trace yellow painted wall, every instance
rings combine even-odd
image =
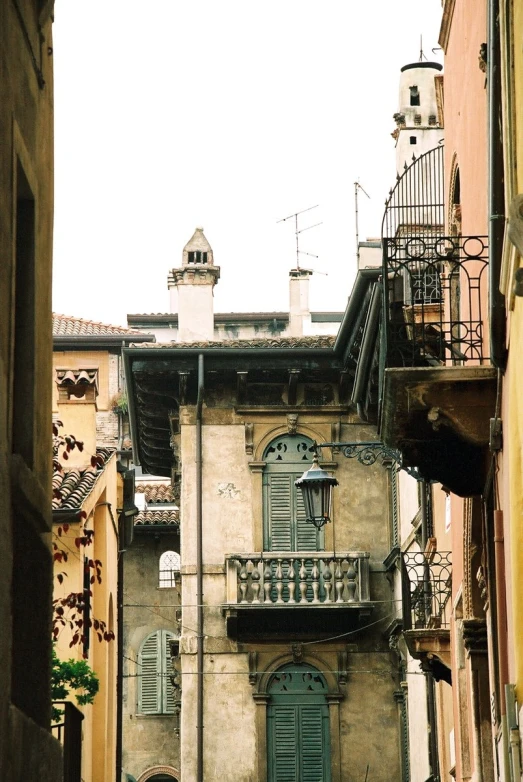
[[[68,562],[55,564],[55,573],[66,572],[63,584],[55,587],[55,597],[64,596],[73,591],[81,591],[83,587],[83,555],[102,561],[102,582],[92,586],[93,595],[91,617],[105,621],[108,627],[116,633],[117,564],[118,550],[117,526],[118,486],[119,480],[116,469],[116,456],[112,456],[82,508],[87,513],[86,529],[94,529],[94,543],[78,550],[74,539],[82,534],[83,522],[71,524],[68,531],[59,536],[57,523],[53,525],[53,536],[58,545],[68,553]],[[93,705],[80,708],[84,712],[82,754],[82,777],[85,782],[113,782],[116,757],[116,684],[117,654],[116,641],[98,642],[95,630],[91,629],[88,663],[99,677],[100,688]],[[57,643],[57,654],[62,659],[82,659],[82,646],[78,644],[70,649],[71,631],[66,627],[61,633]]]
[[[53,371],[58,368],[76,369],[87,368],[98,368],[98,391],[97,404],[98,410],[105,410],[109,409],[110,402],[109,385],[109,353],[106,351],[53,351]],[[58,412],[58,393],[54,376],[53,379],[53,412]]]

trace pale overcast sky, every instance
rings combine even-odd
[[[360,239],[380,234],[384,201],[395,180],[393,125],[401,65],[419,60],[420,34],[427,59],[443,62],[437,43],[442,0],[148,0],[105,0],[88,8],[78,0],[56,0],[54,32],[55,84],[55,148],[54,311],[126,326],[126,313],[168,312],[167,273],[180,264],[182,250],[197,225],[203,226],[222,276],[215,290],[215,312],[288,310],[288,272],[296,263],[293,221],[277,224],[278,219],[316,204],[320,207],[302,216],[300,228],[322,221],[322,225],[301,235],[301,248],[319,259],[302,256],[301,265],[325,272],[311,277],[311,307],[315,310],[344,310],[355,272],[354,183],[358,178],[372,200],[360,195]]]

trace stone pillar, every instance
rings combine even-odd
[[[479,619],[463,619],[463,639],[470,667],[470,693],[473,759],[474,763],[473,778],[474,782],[488,782],[494,778],[494,770],[491,727],[492,719],[489,690],[489,678],[487,640],[487,630],[485,620]]]

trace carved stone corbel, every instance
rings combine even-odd
[[[289,435],[297,435],[298,414],[287,414],[287,427]]]
[[[247,455],[253,455],[254,449],[254,443],[253,439],[254,431],[254,424],[245,422],[245,451]]]
[[[258,680],[257,666],[258,658],[258,652],[249,652],[249,683],[252,687],[256,685]]]

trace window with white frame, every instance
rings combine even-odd
[[[160,556],[159,565],[159,588],[171,588],[176,586],[176,582],[180,572],[180,555],[174,551],[166,551]]]
[[[138,675],[139,679],[138,696],[138,712],[144,714],[174,714],[174,702],[173,689],[170,678],[171,672],[171,655],[169,642],[176,637],[174,633],[164,630],[159,630],[146,637],[142,644],[138,658]]]

